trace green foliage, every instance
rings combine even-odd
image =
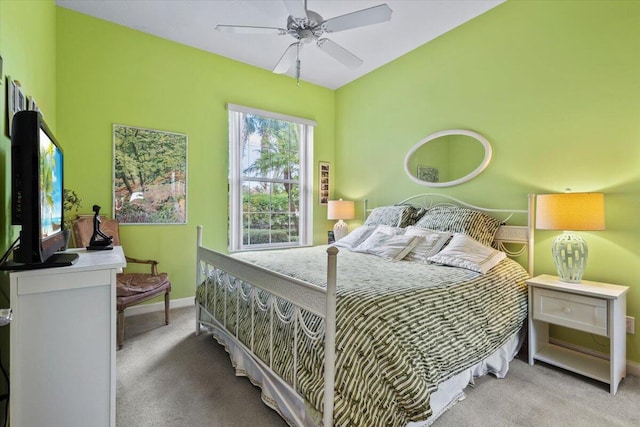
[[[50,220],[53,213],[54,206],[53,189],[54,183],[53,185],[54,178],[53,171],[56,165],[56,158],[54,154],[54,146],[50,144],[45,147],[40,146],[40,154],[41,170],[44,170],[44,174],[40,176],[40,185],[43,196],[42,202]],[[48,167],[41,168],[44,163]]]
[[[242,148],[243,164],[247,165],[243,171],[243,245],[278,243],[297,241],[299,237],[299,181],[300,165],[299,142],[299,126],[294,123],[247,114],[244,117],[242,137]],[[272,182],[264,182],[265,178]],[[259,145],[255,144],[258,139]]]
[[[117,217],[120,222],[125,223],[148,223],[150,219],[148,214],[140,205],[128,203],[122,205],[119,211],[118,209]]]
[[[73,220],[74,216],[78,214],[78,212],[82,205],[82,199],[78,196],[74,190],[67,189],[63,189],[63,200],[64,218],[65,228],[70,230],[71,226],[71,221]]]
[[[242,136],[243,142],[243,155],[248,158],[257,157],[243,172],[246,176],[267,177],[288,180],[299,180],[299,143],[298,126],[294,123],[246,114],[245,118]],[[259,136],[260,146],[256,147],[250,144],[250,137],[255,134]]]
[[[245,193],[243,197],[243,245],[256,244],[279,243],[294,241],[298,241],[299,231],[299,219],[296,213],[289,211],[289,197],[287,193],[275,194],[275,195],[253,192],[255,193]]]
[[[298,236],[289,236],[288,230],[271,230],[267,229],[265,230],[253,230],[249,233],[243,233],[243,245],[247,246],[252,245],[275,243],[279,243],[298,242]],[[250,243],[248,242],[250,237]]]

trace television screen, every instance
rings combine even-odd
[[[11,248],[15,247],[12,260],[7,260],[6,253],[0,265],[0,270],[46,268],[70,265],[78,259],[78,254],[57,252],[64,246],[63,177],[63,151],[50,130],[36,111],[20,111],[13,116],[11,137],[12,143],[11,158],[12,192],[12,223],[21,227],[19,238],[12,244]]]
[[[40,170],[40,207],[41,211],[40,220],[40,229],[41,239],[46,239],[62,230],[63,197],[62,162],[62,154],[60,150],[51,140],[41,127],[39,130],[40,152],[39,166]]]

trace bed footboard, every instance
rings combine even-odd
[[[202,246],[202,226],[197,226],[197,250],[196,335],[200,333],[202,326],[221,330],[248,354],[254,361],[276,377],[291,392],[300,395],[298,384],[302,361],[299,357],[309,345],[324,346],[324,381],[322,419],[324,426],[333,426],[335,363],[336,299],[336,273],[338,248],[333,247],[327,248],[327,289],[323,288],[229,256]],[[284,364],[275,361],[283,359],[289,362]]]

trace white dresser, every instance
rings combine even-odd
[[[113,250],[89,252],[78,249],[79,259],[73,266],[14,272],[10,272],[10,294],[13,319],[10,325],[10,379],[11,383],[10,416],[11,427],[115,427],[116,348],[116,275],[126,264],[122,248],[115,246]]]

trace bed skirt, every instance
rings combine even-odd
[[[211,334],[227,351],[238,376],[246,376],[253,384],[261,389],[261,396],[264,403],[276,411],[291,426],[303,426],[308,427],[321,425],[322,414],[307,404],[301,395],[292,392],[288,386],[264,363],[251,357],[241,344],[225,330],[216,326],[210,319],[210,314],[196,303],[196,310],[200,310],[200,323],[206,325],[205,330]],[[421,427],[430,426],[437,418],[454,405],[465,398],[464,390],[468,385],[473,384],[474,378],[480,377],[490,373],[499,378],[504,378],[508,371],[510,361],[516,356],[523,342],[524,328],[508,339],[504,345],[499,348],[485,359],[440,384],[437,390],[431,394],[431,406],[433,413],[428,419],[416,422],[410,422],[406,427]]]

